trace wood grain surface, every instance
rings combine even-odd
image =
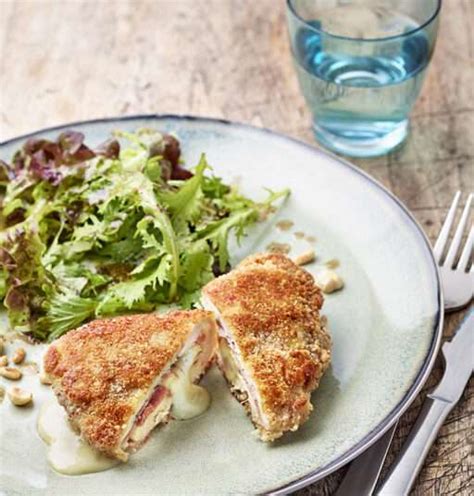
[[[309,114],[299,90],[289,53],[284,0],[88,1],[20,1],[0,0],[0,141],[39,128],[85,119],[137,113],[181,113],[223,117],[273,129],[313,144]],[[354,161],[363,169],[379,180],[403,200],[419,221],[431,239],[435,238],[455,190],[472,191],[474,176],[474,107],[473,36],[474,0],[445,0],[437,47],[422,94],[413,113],[411,133],[403,148],[382,158]],[[413,496],[468,494],[473,473],[472,443],[473,435],[474,385],[473,380],[443,427],[413,490]],[[443,366],[440,360],[421,395],[401,420],[389,459],[395,455],[414,421],[425,394],[440,378]],[[342,469],[326,479],[302,491],[300,495],[330,495],[346,470]],[[445,336],[450,336],[462,316],[458,314],[446,318]]]

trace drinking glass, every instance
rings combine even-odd
[[[441,0],[287,0],[287,15],[292,54],[301,89],[313,116],[313,127],[316,139],[329,149],[351,156],[365,157],[385,154],[403,141],[407,135],[410,111],[419,94],[435,44]]]

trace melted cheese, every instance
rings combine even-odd
[[[148,413],[143,423],[135,423],[130,434],[126,439],[126,451],[128,445],[139,446],[145,440],[154,427],[167,420],[170,411],[173,418],[181,420],[190,419],[199,415],[206,411],[210,403],[210,396],[207,390],[193,383],[203,371],[203,363],[207,363],[210,357],[207,348],[205,353],[200,345],[194,344],[180,357],[169,373],[165,375],[160,385],[166,391],[165,395],[152,412]],[[210,348],[211,354],[214,349]]]
[[[210,404],[210,394],[206,389],[189,381],[183,373],[183,380],[178,379],[171,381],[168,384],[173,396],[172,414],[175,419],[184,420],[190,419],[204,413],[208,408]]]
[[[128,442],[141,444],[144,441],[153,428],[162,422],[166,421],[168,417],[171,405],[171,396],[166,396],[157,406],[155,410],[146,417],[145,421],[141,425],[135,424],[129,437]]]
[[[246,391],[245,385],[242,378],[227,341],[225,338],[219,337],[219,352],[222,365],[223,372],[226,378],[233,387],[241,391]]]
[[[180,359],[169,376],[162,384],[171,391],[172,399],[172,407],[171,411],[172,415],[175,419],[184,420],[192,418],[202,414],[208,409],[211,400],[208,391],[202,387],[193,383],[197,369],[202,369],[196,361],[201,348],[195,345],[184,355]]]
[[[62,474],[69,475],[78,475],[103,471],[111,468],[117,465],[120,461],[108,457],[95,450],[80,438],[72,429],[68,421],[66,413],[64,410],[57,402],[53,401],[42,406],[38,417],[37,428],[39,434],[42,439],[48,445],[48,454],[47,458],[50,465],[53,469]]]

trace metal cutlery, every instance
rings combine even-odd
[[[377,494],[381,496],[403,496],[408,494],[440,429],[449,413],[460,399],[474,368],[474,310],[471,309],[452,340],[443,344],[442,351],[446,364],[445,372],[441,381],[433,391],[428,394],[416,421],[396,460],[393,464],[387,477]]]
[[[468,271],[469,260],[472,256],[474,240],[474,232],[472,226],[458,262],[455,266],[456,258],[469,217],[472,200],[472,193],[468,198],[452,241],[445,259],[443,255],[453,224],[461,193],[457,192],[452,203],[433,250],[434,256],[438,265],[444,296],[444,307],[446,312],[458,310],[466,306],[473,299],[474,283],[474,266]],[[368,496],[372,494],[377,482],[397,426],[395,423],[382,437],[355,460],[351,464],[343,480],[334,496]],[[407,461],[402,464],[406,468],[403,472],[405,483],[405,489],[407,493],[422,465],[426,455],[445,417],[443,417],[432,439],[425,439],[426,451],[419,461],[416,466]],[[397,490],[403,485],[399,476],[401,469],[394,467],[389,476],[391,480],[390,486],[383,486],[385,492],[380,494],[399,496],[406,493],[395,491],[394,482],[395,478],[400,480]],[[408,464],[413,472],[408,476]],[[449,412],[454,404],[449,404],[450,408],[445,410]],[[422,437],[418,436],[418,442]],[[405,451],[403,449],[400,458]]]
[[[474,241],[474,227],[471,225],[467,239],[458,262],[455,264],[457,254],[459,250],[464,230],[468,222],[473,194],[469,195],[446,257],[443,260],[443,253],[448,240],[461,194],[458,190],[455,196],[437,240],[433,249],[434,256],[439,266],[439,270],[443,289],[445,311],[454,311],[460,309],[470,302],[473,297],[474,287],[474,269],[473,265],[467,272],[469,262],[472,256]]]

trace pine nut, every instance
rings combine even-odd
[[[0,367],[0,376],[10,380],[18,380],[22,377],[22,373],[19,369],[12,367]]]
[[[315,252],[314,250],[308,250],[295,257],[294,261],[298,266],[304,265],[310,263],[314,261],[316,257]]]
[[[31,393],[21,389],[22,388],[14,387],[8,391],[8,396],[11,402],[16,406],[23,406],[27,405],[32,402],[33,397]]]
[[[331,293],[340,289],[345,285],[342,279],[338,274],[331,270],[325,270],[316,276],[316,283],[321,289],[324,293]]]
[[[24,348],[18,348],[15,352],[13,356],[12,360],[14,364],[19,364],[23,362],[25,358],[26,354],[26,350],[25,352]]]

